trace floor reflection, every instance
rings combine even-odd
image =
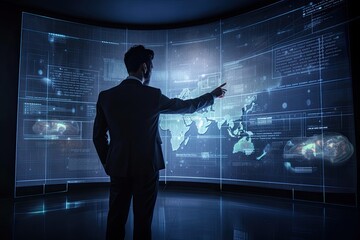
[[[223,193],[204,190],[184,189],[162,189],[159,194],[156,206],[153,223],[153,240],[193,240],[198,239],[221,240],[293,239],[359,239],[358,224],[358,209],[354,207],[330,205],[310,202],[300,202],[283,199],[260,196]],[[14,202],[10,200],[1,200],[1,235],[1,239],[78,239],[97,239],[104,239],[108,206],[108,191],[105,187],[81,192],[54,194],[45,196],[29,197],[18,199]],[[127,234],[126,239],[132,239],[132,224],[133,216],[130,211],[127,227]]]

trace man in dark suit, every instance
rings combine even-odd
[[[160,89],[148,86],[153,66],[152,61],[155,52],[140,45],[130,47],[124,56],[124,60],[129,76],[118,85],[110,89],[101,92],[98,97],[93,132],[93,139],[95,147],[106,172],[110,177],[110,195],[106,239],[125,239],[125,225],[127,221],[131,200],[133,198],[134,227],[133,239],[151,239],[151,226],[158,189],[159,170],[164,169],[165,167],[161,146],[161,140],[158,130],[159,114],[192,113],[214,103],[214,98],[223,97],[226,91],[222,85],[211,92],[194,99],[184,100],[176,98],[171,99],[162,94]]]

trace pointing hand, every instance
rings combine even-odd
[[[222,87],[226,85],[226,83],[223,83],[223,84],[213,90],[211,93],[215,98],[220,98],[224,97],[225,94],[227,90]]]

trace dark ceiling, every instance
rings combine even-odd
[[[2,0],[20,7],[26,10],[31,10],[52,15],[59,15],[67,17],[80,19],[105,24],[137,26],[161,26],[188,25],[203,21],[210,21],[249,11],[275,2],[270,0]]]

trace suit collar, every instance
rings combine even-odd
[[[140,81],[134,78],[127,78],[123,80],[120,84],[121,85],[143,85]]]
[[[128,79],[132,79],[137,80],[142,83],[144,82],[139,78],[135,76],[130,75],[126,78]]]

